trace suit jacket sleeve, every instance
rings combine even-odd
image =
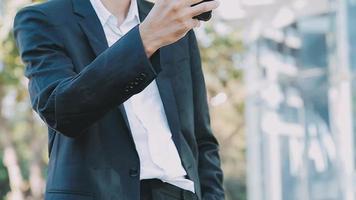
[[[58,26],[51,24],[51,21],[42,10],[34,6],[21,10],[16,16],[14,23],[14,33],[21,57],[26,66],[25,73],[29,80],[29,89],[32,105],[34,109],[47,124],[50,127],[70,137],[75,137],[84,132],[87,128],[98,120],[109,111],[121,104],[133,95],[138,93],[144,89],[157,75],[160,70],[153,67],[146,56],[138,28],[137,26],[130,31],[111,47],[105,51],[80,72],[76,72],[70,57],[68,55],[63,40],[58,32]],[[129,84],[134,81],[138,81],[140,85],[133,87]]]
[[[218,143],[212,132],[210,124],[210,120],[205,83],[202,70],[199,50],[194,32],[192,30],[189,34],[190,53],[192,70],[194,105],[195,133],[198,146],[199,155],[198,168],[199,175],[203,200],[224,200],[224,192],[222,184],[223,180],[223,174],[220,165],[220,158],[218,152],[219,148]]]

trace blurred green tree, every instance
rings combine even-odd
[[[244,90],[242,77],[243,77],[242,71],[240,67],[241,55],[243,54],[244,48],[241,38],[241,31],[234,27],[234,25],[220,20],[216,20],[206,24],[205,26],[197,31],[197,37],[200,43],[201,54],[203,63],[203,68],[207,86],[209,103],[212,121],[212,127],[219,141],[223,168],[225,177],[225,187],[228,200],[242,200],[246,199],[245,156],[244,118]]]
[[[44,185],[43,171],[46,161],[45,152],[45,148],[42,148],[46,141],[46,136],[44,133],[44,126],[37,122],[29,105],[26,87],[27,80],[23,77],[23,65],[19,57],[11,30],[14,15],[17,9],[22,5],[30,3],[32,1],[3,1],[1,7],[3,8],[0,23],[1,28],[0,37],[0,42],[2,47],[0,50],[0,148],[2,163],[0,166],[0,198],[5,198],[9,200],[36,199],[41,199]]]

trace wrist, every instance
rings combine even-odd
[[[143,24],[140,24],[139,26],[139,30],[141,38],[144,48],[145,51],[147,56],[149,57],[154,54],[153,53],[159,49],[159,44],[158,46],[159,41],[156,41],[158,40],[154,38],[154,34],[152,34],[148,32]]]

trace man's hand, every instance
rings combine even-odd
[[[203,0],[156,0],[155,4],[151,11],[146,18],[140,25],[139,28],[141,36],[145,49],[147,56],[150,57],[157,49],[175,42],[182,38],[188,31],[196,27],[200,26],[200,21],[197,19],[193,19],[193,17],[203,13],[217,8],[219,4],[216,0],[204,2],[194,6],[190,6],[200,2]]]

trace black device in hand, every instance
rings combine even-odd
[[[203,21],[207,21],[211,19],[212,15],[212,11],[207,11],[209,12],[206,12],[194,17],[194,19],[197,19]],[[212,1],[210,0],[204,0],[196,4],[192,5],[193,6],[194,6],[207,1]]]

